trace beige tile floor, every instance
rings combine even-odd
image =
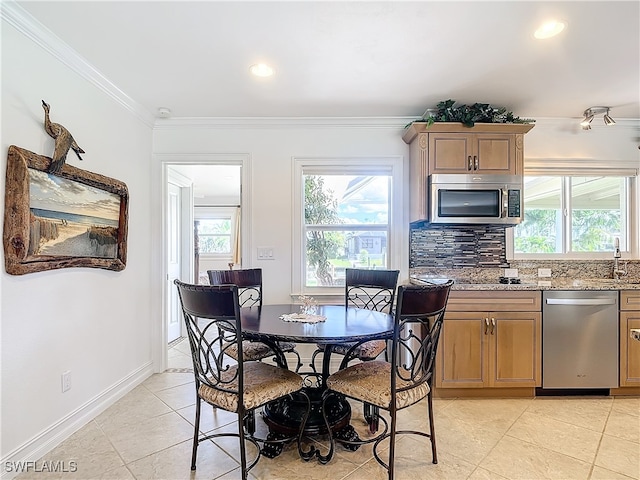
[[[439,463],[432,464],[428,440],[413,436],[403,436],[398,442],[396,461],[397,480],[448,479],[491,480],[516,479],[580,479],[605,480],[640,479],[640,398],[610,397],[544,397],[532,399],[459,399],[435,400],[434,404]],[[180,370],[191,366],[187,343],[183,341],[171,348],[169,356],[170,369],[165,373],[154,375],[45,456],[41,461],[76,461],[78,471],[74,473],[27,473],[19,475],[20,480],[66,478],[77,480],[94,479],[180,480],[185,479],[240,479],[237,457],[238,446],[236,438],[217,439],[200,444],[197,471],[190,472],[191,441],[194,415],[194,391],[192,374]],[[339,447],[333,460],[327,465],[301,461],[294,445],[289,445],[277,459],[262,457],[249,476],[253,479],[283,480],[287,479],[376,480],[386,478],[385,471],[373,460],[371,446],[352,452]],[[235,415],[204,407],[201,431],[235,428]],[[401,412],[399,423],[427,428],[425,403],[421,403]],[[360,406],[354,405],[353,425],[364,433]],[[317,445],[322,448],[326,439],[320,438]]]

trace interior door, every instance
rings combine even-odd
[[[167,283],[167,299],[168,303],[167,308],[167,344],[181,336],[181,320],[180,305],[177,289],[173,283],[174,279],[179,279],[181,276],[182,265],[181,264],[181,235],[180,231],[181,223],[181,188],[174,184],[168,183],[167,208]]]

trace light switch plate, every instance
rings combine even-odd
[[[543,278],[547,277],[551,277],[551,269],[549,268],[539,268],[538,271],[538,277]]]
[[[518,276],[518,269],[514,268],[506,268],[504,272],[504,276],[508,278],[517,278]]]
[[[274,260],[275,258],[274,251],[274,247],[257,247],[257,259],[260,260]]]

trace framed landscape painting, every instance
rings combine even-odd
[[[3,243],[5,255],[5,266],[7,273],[17,275],[66,267],[92,267],[119,271],[125,268],[128,210],[128,191],[126,185],[122,182],[65,164],[58,174],[46,173],[52,159],[14,146],[9,146],[7,162]]]

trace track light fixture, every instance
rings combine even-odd
[[[584,112],[584,117],[580,123],[582,129],[586,130],[590,130],[593,119],[596,115],[603,114],[603,118],[604,124],[608,126],[613,125],[616,123],[609,115],[610,107],[598,106],[588,108]]]
[[[605,125],[610,126],[610,125],[614,125],[616,122],[610,117],[608,113],[609,109],[607,109],[607,113],[604,114],[603,118]]]

